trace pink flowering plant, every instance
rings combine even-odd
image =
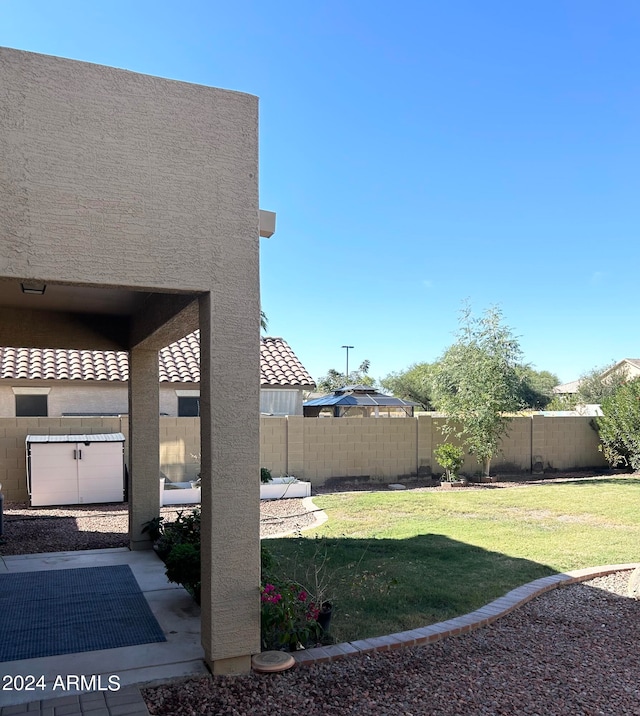
[[[317,642],[320,637],[322,630],[318,622],[319,608],[304,587],[292,581],[278,582],[264,582],[261,587],[261,637],[263,650],[284,650],[293,651]]]

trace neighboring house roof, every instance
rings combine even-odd
[[[17,348],[0,347],[0,379],[78,380],[124,382],[128,381],[128,355],[126,351],[101,351]],[[313,388],[316,384],[283,338],[262,337],[260,348],[260,385],[266,387],[278,387],[291,386]],[[199,383],[200,379],[199,357],[200,353],[199,333],[197,331],[159,351],[159,368],[160,382]]]
[[[309,389],[315,388],[315,382],[286,342],[281,338],[262,337],[260,347],[260,358],[261,386],[295,385]]]
[[[555,394],[573,394],[577,393],[581,382],[581,380],[576,380],[571,382],[555,386],[551,391]]]
[[[625,358],[615,364],[608,369],[601,373],[600,377],[603,378],[622,369],[628,370],[628,368],[631,368],[630,375],[629,377],[634,377],[640,370],[640,359]],[[577,393],[581,382],[581,380],[576,380],[571,382],[555,386],[551,391],[555,394],[570,394]]]
[[[629,373],[628,377],[635,377],[640,369],[640,359],[625,358],[615,364],[610,368],[602,373],[602,377],[612,374],[621,370],[625,370]],[[630,367],[632,371],[628,371]]]
[[[15,348],[0,348],[0,379],[80,380],[123,381],[128,380],[128,356],[126,352],[104,351]]]

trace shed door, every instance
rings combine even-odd
[[[36,506],[78,504],[78,478],[77,463],[74,457],[76,443],[32,443],[30,447],[31,505]]]
[[[78,473],[78,503],[83,504],[109,502],[121,502],[123,498],[123,444],[119,442],[92,442],[88,445],[84,443],[77,443],[78,457],[77,463]]]

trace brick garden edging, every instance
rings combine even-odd
[[[576,570],[541,578],[511,590],[507,594],[468,614],[425,627],[389,635],[298,651],[292,654],[298,666],[306,666],[318,663],[329,662],[356,654],[390,650],[403,647],[420,646],[436,642],[444,638],[467,633],[488,625],[538,596],[557,587],[573,584],[620,571],[630,571],[638,567],[640,563],[606,565]]]

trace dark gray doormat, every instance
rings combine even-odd
[[[0,662],[113,648],[166,641],[165,637],[138,585],[129,565],[30,572],[0,575]]]

